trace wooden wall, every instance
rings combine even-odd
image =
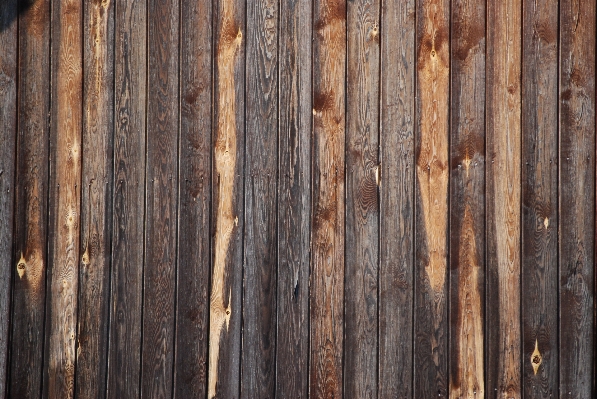
[[[595,252],[596,238],[596,137],[595,100],[596,0],[0,0],[0,398],[369,398],[544,398],[589,399],[596,396]]]

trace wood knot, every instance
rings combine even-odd
[[[533,352],[531,355],[531,363],[533,368],[534,374],[535,375],[536,375],[540,366],[542,362],[542,356],[538,348],[538,341],[536,338],[535,347]]]
[[[17,265],[17,272],[19,276],[20,279],[23,279],[22,278],[25,273],[26,265],[26,261],[24,257],[22,251],[21,253],[21,257],[18,262]]]

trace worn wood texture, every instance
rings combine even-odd
[[[592,0],[580,2],[564,0],[560,2],[560,70],[559,145],[560,205],[559,243],[560,331],[559,341],[560,367],[560,394],[567,398],[585,398],[593,396],[595,388],[595,334],[594,330],[595,250],[595,81],[595,52],[596,2]]]
[[[449,122],[450,53],[449,32],[450,12],[448,0],[418,0],[416,12],[417,68],[416,86],[417,90],[416,180],[415,219],[416,237],[415,322],[414,397],[447,396],[448,360],[448,301],[447,278],[448,250],[448,194],[449,164],[448,160]]]
[[[457,0],[452,2],[451,19],[451,86],[450,197],[450,357],[450,399],[485,397],[484,351],[485,259],[485,204],[483,200],[485,193],[485,49],[486,15],[485,2],[477,0]]]
[[[558,298],[555,294],[558,289],[558,109],[558,2],[551,0],[525,0],[523,4],[522,73],[522,218],[522,253],[524,266],[522,270],[523,364],[523,389],[525,397],[538,398],[550,398],[558,394]]]
[[[304,399],[309,396],[308,373],[309,357],[309,253],[311,222],[311,199],[310,195],[311,169],[311,132],[312,124],[311,69],[312,31],[304,27],[312,27],[312,4],[308,2],[299,2],[292,0],[282,0],[279,7],[280,20],[278,30],[279,34],[278,55],[279,62],[278,143],[279,164],[278,171],[278,255],[276,350],[276,398]]]
[[[207,359],[209,307],[210,242],[211,182],[212,80],[212,6],[209,0],[181,1],[180,8],[180,117],[179,177],[178,256],[174,386],[174,398],[206,398],[207,378]]]
[[[416,72],[415,65],[416,54],[415,41],[415,0],[399,2],[383,0],[382,4],[380,37],[381,43],[380,122],[380,247],[379,286],[378,306],[379,312],[379,369],[378,394],[380,398],[411,398],[413,393],[413,328],[414,260],[414,175],[415,83]]]
[[[378,197],[379,163],[379,72],[380,65],[379,24],[380,3],[376,0],[359,0],[347,3],[347,54],[346,101],[346,218],[345,241],[346,245],[345,272],[345,310],[344,314],[345,338],[344,373],[344,398],[377,398],[378,349],[378,292],[379,238],[379,201]]]
[[[487,174],[487,299],[486,333],[487,337],[487,378],[486,391],[498,397],[521,398],[521,369],[522,363],[521,340],[521,301],[520,296],[521,252],[520,244],[521,224],[521,23],[521,0],[509,0],[504,2],[488,2],[487,9],[488,28],[487,33],[487,69],[486,126],[488,163]]]

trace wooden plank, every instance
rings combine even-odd
[[[449,31],[449,0],[418,0],[416,12],[417,18],[417,89],[416,188],[416,207],[415,222],[416,234],[415,325],[415,360],[414,393],[415,397],[447,396],[448,349],[447,276],[448,252],[448,186],[449,172],[448,168],[450,56]]]
[[[74,0],[61,0],[52,4],[52,61],[51,128],[50,177],[49,272],[50,286],[47,301],[46,326],[46,349],[44,387],[44,397],[74,398],[77,316],[80,249],[81,154],[82,108],[83,99],[82,86],[83,43],[82,20],[83,14],[82,3]]]
[[[379,82],[380,55],[379,40],[380,5],[378,0],[360,0],[348,2],[347,19],[346,134],[346,219],[345,240],[346,244],[345,273],[345,345],[346,349],[344,360],[344,396],[350,398],[377,398],[378,350],[378,275],[379,253],[379,198],[378,194],[379,172]]]
[[[278,70],[277,66],[279,9],[277,0],[257,0],[247,2],[246,73],[246,154],[244,180],[245,192],[245,216],[243,274],[243,319],[241,381],[241,398],[273,398],[275,394],[276,316],[277,262],[277,202],[278,156],[277,118],[278,114]]]
[[[114,163],[112,257],[110,323],[107,386],[107,397],[112,398],[139,398],[143,269],[144,265],[144,223],[146,123],[146,18],[146,1],[116,0],[114,4],[115,10],[114,85]]]
[[[7,367],[9,359],[10,311],[12,267],[7,266],[16,263],[18,258],[13,257],[13,237],[15,202],[14,186],[15,182],[15,150],[17,130],[17,113],[18,105],[17,90],[18,48],[17,2],[13,0],[0,2],[0,41],[2,48],[0,55],[0,96],[2,103],[0,110],[0,218],[0,263],[4,267],[0,268],[0,396],[4,397],[8,390]]]
[[[567,398],[586,398],[595,396],[595,328],[594,324],[595,240],[595,69],[596,21],[596,2],[592,0],[580,2],[565,0],[560,2],[560,106],[559,111],[560,145],[559,149],[560,203],[559,246],[560,330],[560,394]]]
[[[148,29],[148,67],[146,176],[145,263],[143,282],[143,304],[141,366],[141,398],[164,398],[172,396],[174,349],[177,247],[179,99],[179,53],[179,2],[175,0],[148,0]]]
[[[212,9],[211,0],[181,1],[180,24],[181,33],[180,54],[180,121],[181,127],[179,163],[179,223],[176,322],[174,388],[174,397],[182,399],[191,398],[205,398],[207,391],[207,360],[209,307],[210,247],[211,182],[212,80]]]
[[[76,384],[76,398],[97,398],[105,396],[107,359],[109,300],[110,289],[109,284],[111,249],[112,211],[113,146],[114,121],[113,117],[114,95],[113,67],[114,45],[114,7],[112,2],[84,2],[84,47],[83,152],[82,175],[81,230],[81,248],[78,316]]]
[[[558,27],[558,2],[553,0],[525,0],[523,4],[522,73],[522,175],[522,196],[523,208],[522,243],[523,267],[522,271],[523,365],[523,388],[525,396],[536,398],[549,398],[558,394],[558,299],[556,294],[558,289],[558,161]]]
[[[344,187],[345,159],[345,118],[346,0],[315,0],[314,5],[313,60],[313,142],[312,185],[313,216],[311,257],[310,334],[310,395],[317,398],[328,397],[343,397],[343,325],[344,275],[345,192]]]
[[[42,383],[47,256],[48,188],[49,169],[48,160],[49,142],[50,72],[50,0],[37,2],[19,17],[19,116],[19,134],[17,138],[17,150],[15,208],[15,253],[13,260],[18,277],[14,280],[11,354],[11,380],[8,397],[40,397]]]
[[[380,398],[410,398],[413,394],[413,350],[414,240],[414,183],[415,73],[415,0],[402,1],[383,1],[381,14],[381,98],[380,152],[381,159],[380,238],[379,301],[379,372],[378,392]]]
[[[312,2],[297,2],[293,0],[284,0],[280,2],[279,40],[279,102],[278,121],[279,137],[278,234],[277,335],[276,358],[276,397],[306,399],[309,391],[308,369],[309,363],[309,260],[311,202],[310,194],[311,160],[311,120],[312,116],[311,77],[312,32],[304,27],[312,27]]]
[[[487,9],[488,28],[487,33],[486,137],[488,167],[487,174],[487,260],[486,293],[487,379],[486,390],[496,397],[521,398],[521,369],[522,365],[520,311],[521,304],[520,295],[521,251],[520,247],[521,219],[521,57],[521,0],[509,0],[504,2],[488,2]]]
[[[240,365],[242,310],[243,205],[244,143],[245,127],[244,123],[245,59],[243,36],[245,16],[245,2],[240,0],[219,0],[214,6],[215,60],[214,124],[213,157],[212,196],[214,207],[215,235],[213,241],[213,265],[211,282],[208,381],[208,398],[237,398],[240,394]]]
[[[484,353],[485,255],[485,204],[483,200],[485,192],[485,46],[486,16],[485,1],[475,0],[457,0],[452,3],[451,18],[451,82],[450,195],[450,340],[449,344],[450,350],[450,399],[485,397]]]

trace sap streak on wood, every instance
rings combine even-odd
[[[113,74],[114,34],[113,3],[109,0],[96,2],[84,2],[84,90],[82,190],[81,216],[82,252],[79,266],[80,283],[77,345],[76,394],[77,398],[97,398],[105,395],[108,339],[109,281],[111,246],[112,218],[111,194],[112,190],[113,152]]]
[[[310,395],[317,398],[342,397],[343,321],[345,208],[344,204],[345,138],[345,112],[346,4],[344,0],[318,0],[314,2],[313,63],[313,160],[312,183],[313,217],[311,258],[310,307]]]
[[[275,394],[276,302],[277,262],[277,213],[278,131],[277,127],[278,79],[277,58],[278,48],[278,0],[255,0],[247,3],[246,71],[246,152],[244,184],[245,190],[245,217],[243,275],[243,322],[241,380],[241,398],[273,398]]]
[[[483,200],[485,191],[485,1],[473,0],[457,0],[452,2],[451,101],[451,144],[450,163],[451,167],[450,202],[451,206],[450,241],[450,397],[455,399],[464,398],[484,397],[484,332],[485,222],[485,204]]]
[[[414,176],[415,70],[415,0],[400,1],[383,1],[380,38],[381,42],[381,123],[380,127],[381,173],[380,236],[379,307],[379,398],[411,398],[413,391],[413,329],[414,225]]]
[[[379,221],[377,171],[379,164],[378,148],[379,118],[379,0],[359,0],[348,2],[347,23],[347,113],[346,117],[347,129],[346,223],[345,296],[345,345],[346,349],[344,360],[344,395],[348,398],[377,398],[378,297]]]
[[[449,2],[445,0],[417,0],[417,102],[418,126],[416,172],[416,190],[418,195],[416,199],[416,265],[417,269],[415,307],[415,397],[427,397],[447,394],[447,343],[448,327],[446,274],[447,270],[448,220],[448,200],[449,82]]]
[[[175,399],[205,398],[207,387],[207,359],[209,304],[210,243],[211,184],[212,76],[212,5],[210,0],[181,1],[180,85],[181,125],[179,164],[179,224],[176,323],[174,394]]]
[[[308,313],[309,297],[309,256],[311,203],[310,202],[312,97],[311,92],[311,63],[312,31],[304,28],[312,26],[312,3],[304,1],[284,0],[280,2],[279,51],[279,117],[278,121],[279,137],[278,236],[277,330],[276,361],[276,397],[292,399],[307,399],[308,393],[309,335]]]
[[[148,71],[146,177],[145,261],[143,288],[143,325],[141,357],[141,398],[171,398],[173,363],[175,318],[176,264],[178,181],[177,173],[179,116],[178,68],[179,28],[179,0],[148,0]]]
[[[488,24],[487,50],[487,75],[486,112],[488,168],[487,175],[487,328],[487,379],[486,392],[496,392],[497,397],[521,398],[521,367],[522,363],[520,313],[520,281],[521,265],[520,236],[521,212],[521,101],[520,79],[521,75],[521,0],[508,0],[503,2],[488,2],[487,20],[492,22]]]
[[[214,19],[216,63],[215,67],[214,120],[215,138],[213,142],[214,150],[214,169],[212,195],[214,207],[215,231],[213,250],[212,290],[210,300],[210,321],[208,383],[208,398],[237,398],[240,392],[240,346],[242,274],[243,191],[242,184],[244,148],[244,60],[242,24],[245,15],[244,2],[239,0],[221,0],[216,3]]]
[[[596,0],[576,1],[566,0],[560,2],[560,110],[559,133],[560,219],[559,229],[560,245],[559,261],[560,315],[560,393],[567,398],[575,399],[595,397],[595,330],[594,317],[595,243],[595,62],[596,26]]]
[[[522,243],[523,265],[522,271],[523,335],[523,388],[526,397],[549,398],[558,394],[558,298],[555,294],[558,289],[558,242],[557,238],[558,226],[558,58],[558,2],[554,0],[525,0],[523,4],[522,117],[522,194],[523,210]],[[536,351],[541,353],[541,364],[534,361]]]
[[[48,300],[46,321],[47,351],[45,363],[47,375],[44,379],[44,396],[60,398],[72,398],[74,394],[77,314],[78,270],[80,253],[81,148],[82,114],[82,15],[82,3],[74,0],[61,0],[52,5],[52,58],[51,157],[50,215],[50,253],[49,257],[50,289]]]
[[[145,183],[146,49],[146,2],[134,0],[114,0],[115,12],[114,84],[115,91],[114,120],[114,172],[111,295],[107,398],[139,398],[142,298],[142,277],[144,261],[144,209]]]

